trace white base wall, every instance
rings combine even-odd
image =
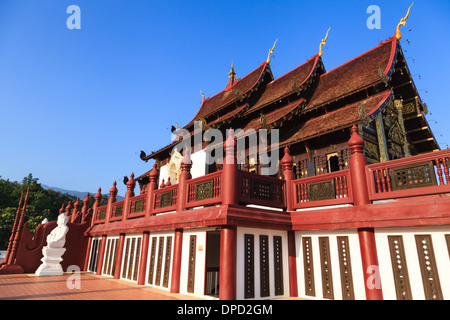
[[[415,236],[418,235],[431,235],[432,243],[441,290],[444,300],[450,300],[450,264],[449,249],[447,246],[445,235],[450,235],[450,226],[443,227],[396,228],[375,229],[375,235],[380,269],[379,270],[381,279],[383,296],[384,300],[397,300],[393,267],[388,240],[388,236],[402,236],[405,255],[412,297],[413,300],[426,300],[417,246]]]

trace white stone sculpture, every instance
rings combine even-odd
[[[66,235],[69,229],[67,226],[68,218],[64,213],[58,215],[57,226],[47,237],[47,245],[42,249],[43,257],[41,260],[43,262],[36,271],[35,274],[38,276],[61,275],[64,273],[60,262],[63,261],[62,256],[66,250],[64,247]]]

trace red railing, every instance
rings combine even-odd
[[[125,214],[124,210],[125,204],[125,200],[121,200],[121,201],[116,202],[111,205],[112,209],[111,211],[110,222],[117,221],[119,221],[123,219],[123,215]]]
[[[178,191],[178,184],[176,184],[171,186],[160,189],[154,191],[153,199],[154,199],[153,203],[152,214],[155,214],[164,212],[175,211],[177,207]]]
[[[366,166],[367,186],[370,200],[377,200],[426,195],[450,192],[449,160],[450,156],[450,150],[447,149],[442,151],[419,155]]]
[[[146,194],[142,194],[129,199],[130,200],[130,205],[129,209],[130,209],[129,213],[127,214],[127,218],[134,218],[141,217],[145,215],[146,205]]]
[[[187,196],[185,208],[190,208],[209,205],[221,203],[221,183],[222,171],[218,171],[210,174],[193,179],[187,181]]]
[[[190,166],[185,166],[182,171],[179,184],[157,189],[158,171],[154,168],[150,177],[150,182],[144,194],[133,197],[133,183],[127,183],[128,190],[124,200],[100,207],[101,193],[97,193],[93,224],[147,216],[174,211],[179,212],[197,207],[219,204],[244,205],[255,205],[285,210],[294,210],[306,208],[347,204],[366,205],[378,200],[446,193],[450,193],[450,149],[366,166],[363,154],[363,141],[356,133],[357,129],[353,129],[352,141],[349,145],[355,158],[350,158],[350,169],[292,181],[292,159],[289,155],[289,149],[285,150],[285,156],[282,161],[283,171],[286,180],[242,171],[231,165],[224,165],[223,170],[190,180]],[[110,192],[115,200],[115,188]],[[352,185],[352,177],[357,185]]]
[[[254,173],[250,173],[246,171],[238,170],[238,187],[234,190],[238,190],[238,203],[247,205],[249,204],[285,209],[286,205],[284,197],[284,189],[285,181],[283,180],[267,176],[259,175]]]
[[[292,194],[287,196],[293,200],[293,209],[298,209],[312,207],[348,204],[353,202],[352,195],[352,189],[349,169],[344,170],[312,177],[295,180],[293,182]]]

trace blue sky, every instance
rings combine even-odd
[[[133,172],[138,175],[150,170],[151,164],[139,160],[140,149],[149,153],[170,143],[170,127],[176,123],[184,125],[192,119],[201,105],[200,89],[209,98],[225,88],[232,61],[238,77],[242,77],[263,63],[274,41],[278,39],[271,65],[274,76],[278,77],[298,66],[317,53],[320,42],[329,27],[331,28],[323,59],[326,69],[330,70],[366,51],[393,35],[397,24],[406,13],[411,1],[355,0],[351,1],[237,1],[69,0],[0,0],[0,177],[18,182],[30,172],[44,184],[75,190],[95,192],[100,186],[105,193],[110,189],[114,180],[118,182],[119,194],[124,194],[126,188],[121,182],[123,177]],[[432,113],[427,117],[442,148],[450,144],[448,103],[450,62],[447,55],[450,51],[450,1],[416,0],[403,33],[402,45],[421,97]],[[68,30],[66,22],[70,15],[65,11],[69,5],[77,5],[81,10],[81,29]],[[366,11],[370,5],[378,5],[381,11],[381,29],[369,29],[365,23],[370,16]]]

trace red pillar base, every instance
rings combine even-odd
[[[19,265],[15,265],[5,264],[7,265],[3,265],[0,269],[0,275],[13,274],[22,274],[24,273],[24,269]]]
[[[226,226],[221,228],[220,258],[220,277],[219,281],[220,285],[219,294],[219,300],[236,300],[236,227],[232,226]]]

